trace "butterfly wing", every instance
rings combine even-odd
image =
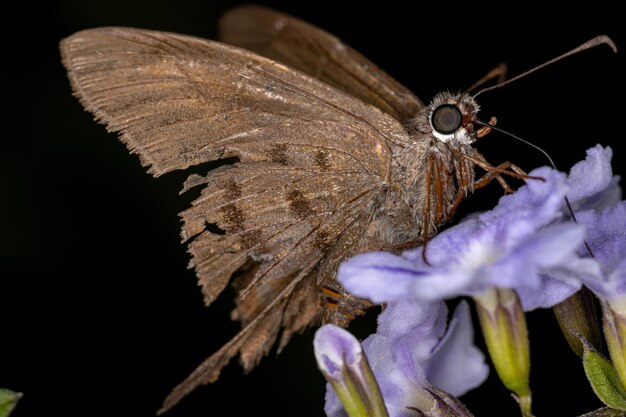
[[[187,242],[207,305],[220,294],[236,271],[245,270],[235,283],[240,290],[233,316],[242,322],[242,331],[197,368],[167,399],[163,409],[171,407],[199,384],[216,381],[222,368],[238,353],[244,369],[250,370],[271,347],[282,327],[281,347],[289,337],[320,317],[319,286],[332,279],[336,265],[342,258],[368,248],[366,234],[377,196],[381,194],[389,174],[392,151],[409,143],[406,131],[397,120],[375,108],[303,73],[236,47],[187,36],[127,28],[102,28],[79,32],[61,42],[61,51],[74,91],[85,107],[111,131],[119,132],[123,141],[156,176],[213,160],[236,156],[238,162],[210,172],[205,176],[190,175],[184,188],[203,187],[201,194],[183,214],[183,239]]]
[[[358,52],[343,43],[336,37],[306,22],[268,8],[256,6],[242,6],[226,13],[220,20],[220,39],[227,43],[243,47],[304,72],[377,107],[403,122],[414,116],[424,105],[414,94]]]

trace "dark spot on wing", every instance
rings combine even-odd
[[[277,144],[268,149],[268,154],[272,162],[278,163],[283,165],[287,165],[288,161],[287,150],[287,145],[283,144]]]
[[[299,218],[304,219],[312,212],[309,200],[298,190],[291,190],[287,196],[289,201],[289,205],[291,209]]]
[[[334,243],[334,239],[332,235],[327,231],[322,229],[317,232],[315,236],[313,244],[317,248],[324,252],[328,251],[332,247]]]
[[[233,201],[241,197],[241,189],[240,187],[235,180],[231,178],[226,187],[226,197],[228,201]]]
[[[227,225],[226,229],[229,231],[235,231],[243,229],[243,227],[245,220],[245,213],[239,207],[234,204],[228,204],[222,208],[223,215]]]
[[[328,155],[326,152],[320,150],[316,152],[314,161],[317,166],[323,170],[328,170],[330,167],[330,163]]]
[[[240,234],[241,240],[242,250],[246,250],[251,248],[257,245],[262,239],[262,230],[256,230],[254,231],[250,231],[244,232]]]

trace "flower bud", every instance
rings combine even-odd
[[[380,390],[359,342],[351,333],[335,325],[327,324],[317,331],[314,338],[315,357],[319,368],[327,380],[331,384],[347,413],[351,417],[384,417],[388,416]]]
[[[583,353],[583,347],[577,334],[581,335],[590,343],[598,349],[602,347],[602,341],[597,304],[593,294],[584,287],[577,292],[565,300],[553,307],[553,311],[556,317],[562,332],[571,349],[582,359]]]

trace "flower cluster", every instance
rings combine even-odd
[[[425,413],[441,409],[445,403],[455,403],[454,408],[465,409],[456,400],[437,389],[458,396],[481,384],[487,377],[488,371],[483,355],[473,344],[473,329],[468,305],[464,301],[458,305],[446,331],[447,309],[444,302],[423,303],[414,301],[403,301],[391,304],[378,316],[378,331],[363,341],[362,346],[378,384],[390,416],[401,417],[415,416],[415,410]],[[328,375],[332,369],[340,369],[336,364],[334,368],[328,366],[330,355],[324,352],[335,352],[352,339],[352,345],[359,343],[345,331],[342,339],[323,337],[329,331],[322,327],[316,336],[316,349],[321,370]],[[330,386],[327,392],[325,412],[328,416],[337,417],[346,415],[339,398]],[[358,369],[359,360],[346,361],[349,368]],[[351,375],[361,375],[360,371],[353,371]],[[338,377],[328,378],[333,383]],[[449,413],[432,415],[458,415]],[[354,353],[345,357],[355,357]]]
[[[619,177],[613,176],[610,164],[613,151],[598,145],[588,150],[586,159],[572,167],[569,176],[548,168],[533,170],[527,184],[511,195],[504,196],[493,210],[472,216],[435,237],[427,245],[398,255],[384,252],[369,253],[356,256],[341,265],[337,278],[350,293],[387,306],[379,318],[378,331],[363,342],[363,348],[390,416],[431,415],[435,416],[462,415],[467,411],[434,412],[432,407],[442,405],[441,391],[457,396],[480,384],[488,374],[483,356],[473,345],[473,331],[467,305],[463,302],[458,306],[446,332],[446,310],[443,301],[460,296],[469,296],[476,300],[488,348],[501,380],[518,396],[523,415],[530,415],[530,391],[528,387],[528,349],[523,311],[555,306],[572,296],[583,286],[591,289],[602,302],[605,319],[604,331],[615,367],[622,375],[622,385],[626,385],[626,310],[626,202],[621,200]],[[330,388],[327,394],[326,411],[329,416],[342,416],[343,408]],[[572,221],[564,207],[566,195],[574,209],[577,221]]]

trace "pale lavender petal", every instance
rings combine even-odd
[[[482,290],[486,287],[487,277],[482,268],[467,271],[459,268],[442,268],[432,270],[422,278],[414,280],[409,292],[404,295],[404,299],[412,299],[427,302],[433,302],[453,298],[457,296],[469,295]]]
[[[563,301],[580,289],[582,285],[580,281],[574,280],[561,280],[541,275],[538,288],[533,288],[519,287],[516,291],[521,301],[524,311],[531,311],[537,308],[549,308]]]
[[[391,335],[391,340],[393,352],[396,363],[404,372],[405,376],[415,384],[421,386],[425,384],[425,377],[422,365],[427,362],[446,331],[447,309],[444,302],[427,303],[412,301],[408,302],[391,303],[379,317],[377,334],[384,335]],[[398,329],[394,320],[404,316],[401,334]]]
[[[404,366],[400,365],[394,352],[394,345],[390,338],[374,334],[368,337],[363,343],[363,347],[373,372],[379,385],[380,390],[385,402],[390,417],[399,416],[411,416],[406,406],[410,404],[414,395],[422,389],[421,384],[417,384],[413,378],[417,374],[423,374],[423,370],[414,368],[408,369]],[[419,381],[424,381],[422,376]]]
[[[618,297],[622,298],[626,292],[626,258],[619,262],[609,276],[608,281],[614,283],[614,292],[611,293],[612,296],[616,298]],[[606,298],[611,298],[610,296]]]
[[[612,170],[610,164],[613,152],[610,147],[603,148],[600,144],[587,150],[587,155],[586,159],[574,165],[570,171],[568,182],[570,189],[568,193],[568,197],[571,202],[577,202],[605,190],[611,182],[612,176]]]
[[[433,303],[429,303],[412,301],[404,301],[402,302],[392,303],[388,304],[378,317],[378,321],[377,334],[387,337],[394,341],[408,334],[416,331],[420,333],[422,338],[429,337],[437,341],[442,337],[445,332],[447,317],[447,309],[444,303],[437,302]]]
[[[424,271],[423,276],[415,280],[411,288],[412,293],[407,295],[423,301],[434,301],[480,292],[490,284],[486,266],[496,260],[501,252],[501,241],[497,227],[487,227],[478,219],[471,219],[440,234],[427,247],[427,255],[430,265],[426,265],[422,259],[421,249],[406,252],[402,255],[410,259]]]
[[[329,417],[348,417],[348,416],[341,402],[335,392],[330,383],[326,383],[325,403],[324,410],[325,414]]]
[[[384,252],[374,252],[356,256],[341,264],[337,275],[340,282],[349,292],[357,296],[366,298],[376,303],[392,302],[406,299],[416,278],[423,274],[413,263],[403,257]]]
[[[537,289],[541,284],[539,273],[547,269],[559,267],[577,259],[576,251],[583,243],[585,232],[584,226],[571,223],[564,223],[550,226],[528,236],[524,241],[518,242],[517,247],[509,252],[509,256],[505,257],[492,268],[491,275],[491,285],[499,287],[517,289],[525,288],[532,289]]]
[[[617,263],[621,262],[626,254],[626,201],[622,201],[598,213],[591,211],[584,212],[579,214],[579,222],[587,226],[588,230],[586,238],[594,253],[594,257],[601,262],[605,271],[610,271],[614,270]]]
[[[481,223],[476,219],[461,222],[461,223],[438,234],[434,239],[430,241],[427,247],[427,256],[429,264],[434,265],[439,265],[449,263],[451,258],[462,252],[472,241],[476,235],[481,233]],[[426,268],[429,266],[424,262],[422,253],[423,246],[403,252],[402,256],[406,259],[414,263],[418,268]]]
[[[526,184],[514,193],[500,198],[499,202],[493,210],[483,213],[479,216],[484,222],[488,222],[496,216],[502,216],[503,212],[509,219],[533,219],[535,224],[542,225],[554,219],[560,214],[559,209],[563,204],[563,198],[568,190],[566,182],[566,178],[564,174],[546,167],[532,170],[529,175],[542,178],[544,180],[537,180],[529,179]]]
[[[572,207],[575,213],[576,213],[588,210],[593,210],[600,211],[619,202],[622,198],[622,190],[619,184],[621,178],[617,175],[614,175],[609,185],[603,190],[597,193],[576,202],[572,203]],[[563,211],[566,217],[570,215],[564,210]]]
[[[489,368],[485,362],[484,354],[473,344],[474,334],[468,302],[462,301],[457,307],[451,320],[446,334],[426,365],[426,379],[433,385],[455,396],[459,396],[481,385],[488,376]]]
[[[626,294],[626,201],[622,201],[617,204],[607,208],[601,212],[588,211],[579,214],[579,221],[588,227],[587,239],[595,258],[602,272],[596,277],[591,276],[583,281],[587,286],[603,298],[609,299]]]

